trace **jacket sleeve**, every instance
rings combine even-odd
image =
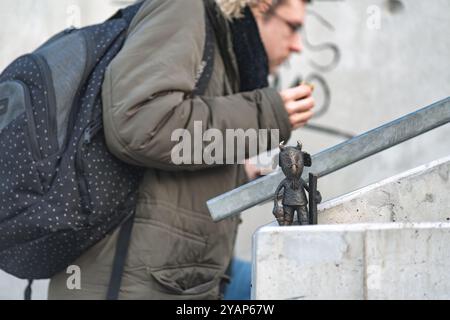
[[[225,129],[279,129],[280,139],[287,141],[290,135],[290,124],[280,96],[274,89],[267,88],[250,92],[218,97],[190,96],[194,88],[202,60],[205,35],[204,8],[201,0],[154,0],[145,2],[132,23],[125,45],[109,66],[106,73],[102,91],[104,124],[106,141],[110,151],[123,161],[136,165],[167,170],[196,170],[209,167],[204,161],[188,164],[174,164],[171,155],[175,146],[179,144],[179,140],[173,140],[172,134],[178,129],[184,129],[192,138],[192,153],[194,153],[195,136],[194,127],[201,125],[202,132],[213,128],[219,130],[225,138]],[[247,142],[245,158],[255,155]],[[223,164],[227,156],[224,147]],[[205,147],[210,143],[199,141]]]

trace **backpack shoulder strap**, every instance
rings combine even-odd
[[[127,256],[130,241],[134,222],[134,212],[125,222],[120,228],[120,229],[116,246],[115,254],[112,268],[112,272],[110,277],[110,281],[107,293],[106,300],[118,300],[121,286],[122,278]]]
[[[197,80],[196,87],[194,90],[193,95],[202,95],[205,93],[212,75],[214,66],[215,58],[215,48],[216,36],[212,24],[211,17],[209,13],[208,7],[205,3],[205,42],[203,55],[202,59],[201,74]]]
[[[217,4],[215,0],[204,0],[205,6],[212,28],[214,34],[220,51],[220,55],[225,65],[225,71],[234,91],[238,93],[240,86],[240,81],[237,62],[234,55],[234,51],[230,26],[230,22],[224,16]]]

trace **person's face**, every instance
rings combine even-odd
[[[304,23],[305,15],[305,5],[303,0],[288,0],[275,8],[274,13],[268,13],[268,15],[261,14],[261,12],[254,12],[262,40],[268,56],[270,72],[274,73],[279,66],[288,59],[291,53],[300,53],[303,49],[301,37],[298,31]]]

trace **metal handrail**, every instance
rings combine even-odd
[[[372,130],[321,152],[312,157],[313,166],[304,170],[303,177],[307,181],[309,172],[315,173],[318,177],[322,177],[410,139],[450,122],[450,97]],[[280,169],[276,171],[208,201],[207,206],[214,221],[219,221],[239,213],[254,206],[273,199],[275,189],[284,177]]]

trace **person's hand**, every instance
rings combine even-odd
[[[248,159],[246,159],[244,169],[245,167],[245,171],[249,180],[250,181],[254,180],[258,178],[262,175],[261,169],[259,168]]]
[[[286,111],[288,112],[291,125],[293,130],[303,126],[311,119],[314,114],[312,110],[315,105],[314,97],[312,97],[313,87],[310,85],[302,84],[302,85],[281,91],[280,94],[282,98],[285,105]]]

